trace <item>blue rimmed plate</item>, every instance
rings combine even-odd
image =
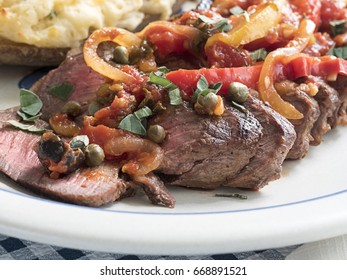
[[[30,193],[1,174],[0,179],[0,232],[7,235],[60,246],[120,253],[146,254],[185,255],[209,254],[235,252],[280,247],[323,239],[347,233],[347,178],[344,161],[347,157],[347,127],[339,127],[326,136],[324,141],[320,146],[311,148],[308,156],[302,160],[285,162],[281,179],[273,182],[259,192],[250,192],[236,191],[248,196],[247,200],[216,197],[215,193],[223,193],[231,190],[203,191],[169,187],[178,201],[174,210],[151,205],[145,195],[141,194],[101,208],[90,208],[53,201]],[[18,82],[33,69],[18,67],[0,67],[0,109],[18,105]]]

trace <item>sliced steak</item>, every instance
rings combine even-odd
[[[105,82],[105,78],[87,66],[84,61],[83,54],[79,50],[68,54],[67,58],[64,61],[59,67],[51,71],[32,86],[31,90],[38,94],[45,105],[42,110],[42,119],[48,120],[50,116],[57,112],[59,112],[65,103],[67,102],[49,93],[49,91],[52,87],[67,83],[73,86],[73,90],[71,95],[67,100],[75,100],[81,103],[84,112],[86,111],[88,104],[95,96],[97,90],[101,84]]]
[[[336,81],[334,82],[330,82],[329,85],[335,89],[338,92],[340,103],[337,113],[337,117],[336,124],[339,125],[347,125],[347,77],[345,76],[339,75]]]
[[[319,106],[316,100],[309,96],[306,92],[302,91],[300,86],[293,82],[287,80],[283,81],[276,85],[276,89],[284,100],[294,105],[296,109],[300,111],[304,116],[302,119],[294,120],[289,120],[294,126],[296,134],[296,139],[293,146],[287,155],[286,159],[299,159],[304,157],[308,153],[310,141],[312,141],[311,131],[320,114]]]
[[[168,190],[165,186],[163,182],[159,179],[159,177],[152,173],[142,176],[138,176],[133,178],[136,182],[137,183],[141,184],[145,192],[153,204],[160,204],[170,208],[173,208],[175,204],[176,200],[175,199]]]
[[[322,141],[324,135],[334,127],[335,127],[337,122],[340,105],[339,95],[337,91],[326,83],[320,78],[316,77],[308,77],[306,82],[311,82],[318,86],[319,91],[313,98],[319,103],[320,114],[311,131],[311,134],[313,138],[310,144],[314,146],[319,145]]]
[[[293,125],[289,121],[267,106],[257,98],[257,94],[254,90],[252,96],[250,96],[245,104],[245,106],[260,123],[263,129],[263,136],[260,141],[259,146],[254,157],[251,159],[250,163],[243,168],[238,174],[223,184],[226,186],[243,188],[258,189],[263,187],[271,181],[279,178],[282,168],[282,164],[295,141],[296,135]]]
[[[107,163],[97,167],[91,168],[84,167],[70,174],[59,179],[51,179],[41,164],[34,149],[40,139],[39,135],[24,132],[13,128],[7,125],[6,121],[12,119],[17,119],[16,114],[17,108],[0,111],[0,152],[1,156],[0,167],[0,171],[15,181],[33,191],[60,200],[76,204],[97,207],[117,200],[133,193],[138,183],[143,184],[146,192],[153,203],[173,207],[175,201],[159,179],[153,175],[146,180],[139,182],[135,182],[129,181],[120,177],[120,167],[115,164]]]
[[[252,114],[247,115],[232,107],[227,106],[223,116],[213,116],[199,115],[193,110],[189,104],[185,103],[184,105],[176,106],[169,106],[167,110],[155,116],[151,121],[152,124],[159,124],[164,127],[167,134],[165,141],[161,145],[165,154],[163,162],[159,169],[159,171],[167,175],[164,179],[175,185],[200,188],[213,189],[222,185],[231,178],[237,175],[250,161],[256,153],[262,136],[262,127]]]

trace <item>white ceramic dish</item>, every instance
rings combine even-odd
[[[181,255],[195,255],[236,252],[286,246],[323,239],[347,233],[347,177],[345,161],[347,157],[347,127],[339,127],[326,136],[323,144],[310,150],[309,154],[304,160],[285,162],[281,179],[271,183],[260,192],[249,192],[235,191],[248,195],[248,200],[215,197],[214,193],[231,192],[223,189],[212,192],[171,188],[177,200],[177,205],[173,210],[151,205],[143,194],[99,209],[71,205],[53,201],[33,195],[11,181],[4,176],[0,176],[0,232],[4,234],[35,241],[62,246],[119,253]],[[17,84],[21,77],[32,70],[27,68],[7,67],[0,67],[0,110],[18,104],[18,91]]]

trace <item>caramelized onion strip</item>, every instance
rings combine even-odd
[[[133,33],[120,28],[115,28],[107,27],[109,28],[104,28],[94,31],[85,42],[83,50],[85,62],[90,67],[95,71],[115,81],[121,81],[119,82],[129,83],[136,82],[136,79],[130,75],[111,65],[101,58],[97,53],[97,49],[100,43],[108,41],[111,41],[119,45],[129,48],[135,46],[140,46],[141,42],[141,39]]]
[[[160,146],[146,139],[130,136],[123,137],[119,137],[113,138],[106,142],[104,148],[105,153],[109,155],[115,156],[119,156],[126,153],[128,158],[126,163],[122,167],[122,172],[131,175],[136,176],[140,176],[145,175],[154,170],[158,168],[162,161],[164,155],[162,150]]]

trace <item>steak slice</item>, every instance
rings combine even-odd
[[[321,143],[324,135],[334,127],[336,126],[338,116],[338,112],[340,107],[340,101],[338,92],[333,88],[326,83],[320,78],[311,76],[307,78],[306,82],[312,82],[318,86],[319,91],[313,98],[319,103],[320,114],[311,131],[313,139],[310,143],[310,145],[316,146]]]
[[[167,136],[161,146],[164,151],[164,159],[159,169],[160,172],[166,175],[165,180],[171,184],[198,188],[213,189],[223,185],[227,181],[238,174],[240,170],[244,168],[256,154],[262,135],[262,127],[252,114],[247,115],[232,107],[227,105],[223,116],[214,116],[200,115],[195,112],[187,102],[179,106],[170,106],[164,111],[152,118],[150,124],[158,124],[165,128]]]
[[[106,81],[105,77],[104,77],[87,66],[85,63],[83,55],[78,49],[70,52],[62,64],[57,68],[51,71],[32,86],[31,90],[37,94],[45,105],[42,110],[42,116],[41,118],[47,121],[49,117],[61,110],[61,109],[68,100],[74,100],[79,102],[82,106],[82,110],[83,112],[87,111],[88,103],[90,101],[95,97],[96,92],[100,85]],[[73,86],[73,90],[71,95],[67,100],[63,100],[49,93],[49,91],[52,87],[62,85],[64,82]]]
[[[260,141],[259,146],[254,157],[251,159],[250,163],[243,168],[238,174],[223,184],[226,186],[253,189],[260,189],[271,181],[279,178],[282,170],[282,164],[295,141],[296,135],[293,125],[286,119],[259,100],[256,92],[252,90],[252,95],[249,96],[248,100],[245,104],[245,107],[249,110],[260,123],[263,129],[263,136]]]
[[[153,203],[160,204],[170,207],[174,206],[175,200],[159,179],[154,175],[150,176],[149,181],[141,180],[134,182],[121,177],[120,166],[109,163],[105,163],[101,166],[90,168],[85,167],[59,179],[51,179],[41,164],[34,149],[40,139],[40,135],[24,132],[6,125],[6,121],[17,118],[16,114],[17,108],[0,111],[0,152],[1,156],[0,167],[0,171],[4,173],[9,177],[20,184],[35,192],[46,195],[55,199],[81,205],[97,207],[116,201],[123,197],[131,195],[137,187],[143,184],[146,192]]]
[[[320,115],[319,105],[316,100],[309,96],[306,92],[302,91],[299,85],[293,82],[287,80],[279,83],[276,87],[282,98],[286,101],[292,104],[296,109],[302,113],[304,117],[301,119],[293,120],[289,120],[294,126],[296,134],[296,139],[293,146],[287,155],[286,159],[299,159],[305,157],[308,152],[310,143],[314,139],[311,135],[311,130],[316,122]]]
[[[340,102],[340,105],[337,112],[337,116],[336,125],[347,125],[347,77],[345,76],[339,75],[336,81],[332,82],[328,84],[335,89],[338,93]]]

